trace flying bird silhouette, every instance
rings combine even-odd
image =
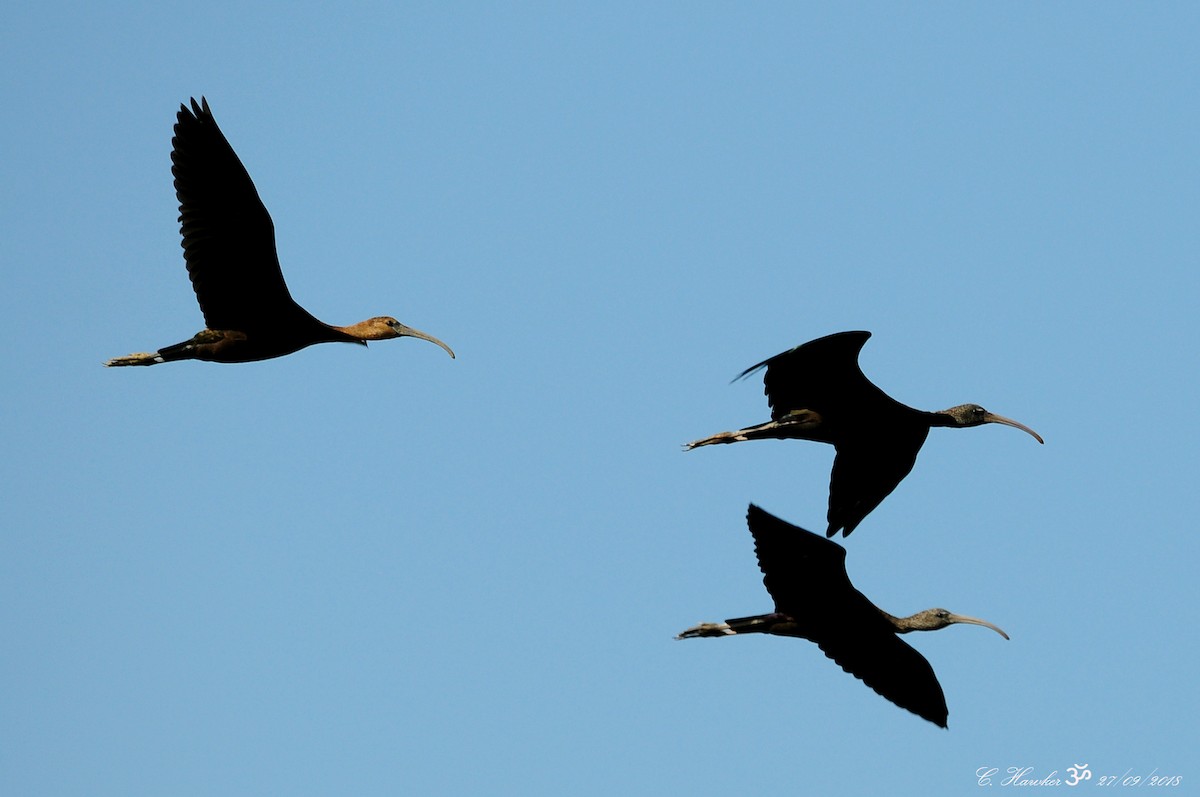
[[[834,542],[786,522],[751,504],[747,517],[765,587],[774,600],[775,613],[726,620],[722,623],[703,623],[681,632],[676,639],[758,633],[804,638],[817,644],[824,654],[886,699],[945,729],[949,715],[942,689],[928,660],[896,635],[910,632],[937,630],[959,622],[989,627],[1008,640],[1008,635],[992,623],[936,608],[905,617],[895,617],[878,608],[851,584],[845,568],[846,549]]]
[[[833,537],[840,529],[845,537],[907,477],[932,427],[971,427],[995,422],[1024,430],[1042,444],[1044,440],[1029,427],[971,403],[936,412],[919,411],[894,400],[866,378],[858,363],[859,352],[872,333],[856,331],[833,334],[804,344],[747,368],[737,380],[765,368],[764,385],[772,412],[772,421],[734,431],[721,433],[686,444],[686,449],[758,439],[800,439],[832,444],[836,451],[830,482],[827,536]]]
[[[182,243],[188,272],[207,327],[189,340],[149,353],[138,353],[108,360],[106,366],[146,366],[165,362],[192,359],[224,363],[248,362],[283,356],[317,343],[341,342],[365,345],[367,341],[411,337],[433,342],[454,357],[453,350],[435,337],[406,326],[390,316],[375,317],[343,328],[322,323],[292,299],[285,282],[276,252],[273,222],[247,172],[216,123],[204,97],[199,104],[192,98],[190,110],[181,104],[174,131],[172,156],[174,183],[179,202]]]

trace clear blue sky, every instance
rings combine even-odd
[[[615,795],[973,794],[979,767],[1030,766],[1037,777],[1085,763],[1095,775],[1183,775],[1182,794],[1199,783],[1196,613],[1200,158],[1200,12],[1194,4],[411,4],[15,2],[0,12],[3,381],[0,567],[0,792],[13,795]],[[874,331],[861,360],[868,375],[900,401],[929,410],[972,401],[1038,429],[1047,445],[1005,427],[933,432],[911,477],[847,540],[849,570],[860,590],[895,615],[939,605],[1000,624],[1012,640],[967,625],[909,638],[938,672],[951,710],[947,732],[886,703],[799,639],[672,640],[690,624],[770,610],[743,518],[749,501],[806,528],[823,526],[831,448],[773,441],[681,452],[684,441],[768,418],[760,381],[728,383],[742,368],[803,341],[846,328]],[[146,369],[102,369],[105,358],[183,341],[203,325],[183,268],[168,154],[178,103],[204,94],[275,218],[281,260],[294,296],[320,318],[339,325],[386,313],[446,340],[459,358],[417,341],[322,347],[246,367],[184,362]]]

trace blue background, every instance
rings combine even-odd
[[[11,795],[490,794],[975,794],[979,767],[1032,767],[1035,778],[1085,763],[1095,775],[1183,775],[1182,794],[1197,777],[1197,396],[1200,10],[1187,3],[828,4],[10,3],[0,12],[3,335],[0,579],[0,791]],[[1012,641],[969,625],[908,638],[935,666],[951,709],[947,732],[885,702],[802,641],[768,638],[672,641],[685,626],[770,610],[743,518],[749,501],[804,527],[823,528],[831,447],[776,440],[682,452],[682,442],[768,418],[759,380],[728,384],[742,368],[808,339],[848,328],[874,331],[861,359],[866,374],[898,400],[931,411],[971,400],[1038,429],[1047,445],[1005,427],[933,431],[914,472],[846,542],[857,587],[894,615],[938,605],[1000,624]],[[446,340],[459,358],[411,339],[359,348],[328,345],[257,365],[104,370],[102,360],[183,340],[203,326],[182,263],[168,150],[177,104],[204,93],[276,221],[280,257],[294,297],[320,318],[338,325],[385,313]]]

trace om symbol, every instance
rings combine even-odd
[[[1081,782],[1090,779],[1092,776],[1087,764],[1078,764],[1066,770],[1070,774],[1071,778],[1065,781],[1066,785],[1071,786],[1076,786]]]

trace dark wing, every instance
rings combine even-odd
[[[845,569],[845,549],[836,543],[787,522],[752,504],[748,508],[747,524],[755,540],[755,549],[765,587],[774,600],[777,612],[795,617],[801,616],[810,608],[828,603],[840,604],[856,593],[850,582]]]
[[[872,333],[864,331],[853,331],[834,334],[814,340],[770,358],[744,371],[738,378],[743,378],[765,367],[764,384],[774,420],[779,420],[791,411],[805,409],[814,411],[836,425],[841,419],[862,412],[879,413],[897,408],[909,410],[906,406],[897,402],[868,380],[859,367],[858,354]]]
[[[858,615],[860,611],[870,610],[878,620],[878,626],[873,623],[868,628],[860,624],[850,625],[849,616],[842,621],[842,628],[830,629],[818,639],[814,640],[825,654],[884,698],[943,728],[947,727],[948,712],[943,691],[931,666],[923,656],[896,635],[872,604],[864,598],[857,611],[849,611],[854,607],[848,607],[847,615]],[[871,619],[864,614],[863,619]]]
[[[182,241],[188,272],[206,323],[210,329],[247,331],[292,322],[298,315],[309,315],[289,295],[277,258],[272,221],[243,165],[215,122],[205,99],[199,104],[192,98],[191,110],[181,105],[174,131],[172,155],[174,182],[179,203]]]
[[[928,435],[928,426],[902,424],[896,426],[878,429],[878,435],[887,437],[886,441],[877,438],[865,440],[857,438],[845,443],[839,443],[831,472],[827,535],[832,537],[841,528],[847,537],[864,518],[880,504],[912,470],[918,453]]]
[[[845,549],[836,543],[780,519],[751,504],[746,518],[756,544],[756,552],[766,588],[775,600],[777,612],[795,618],[805,632],[801,635],[817,643],[826,655],[886,699],[944,728],[948,714],[942,690],[929,663],[914,649],[901,640],[882,612],[851,584],[845,570]]]

